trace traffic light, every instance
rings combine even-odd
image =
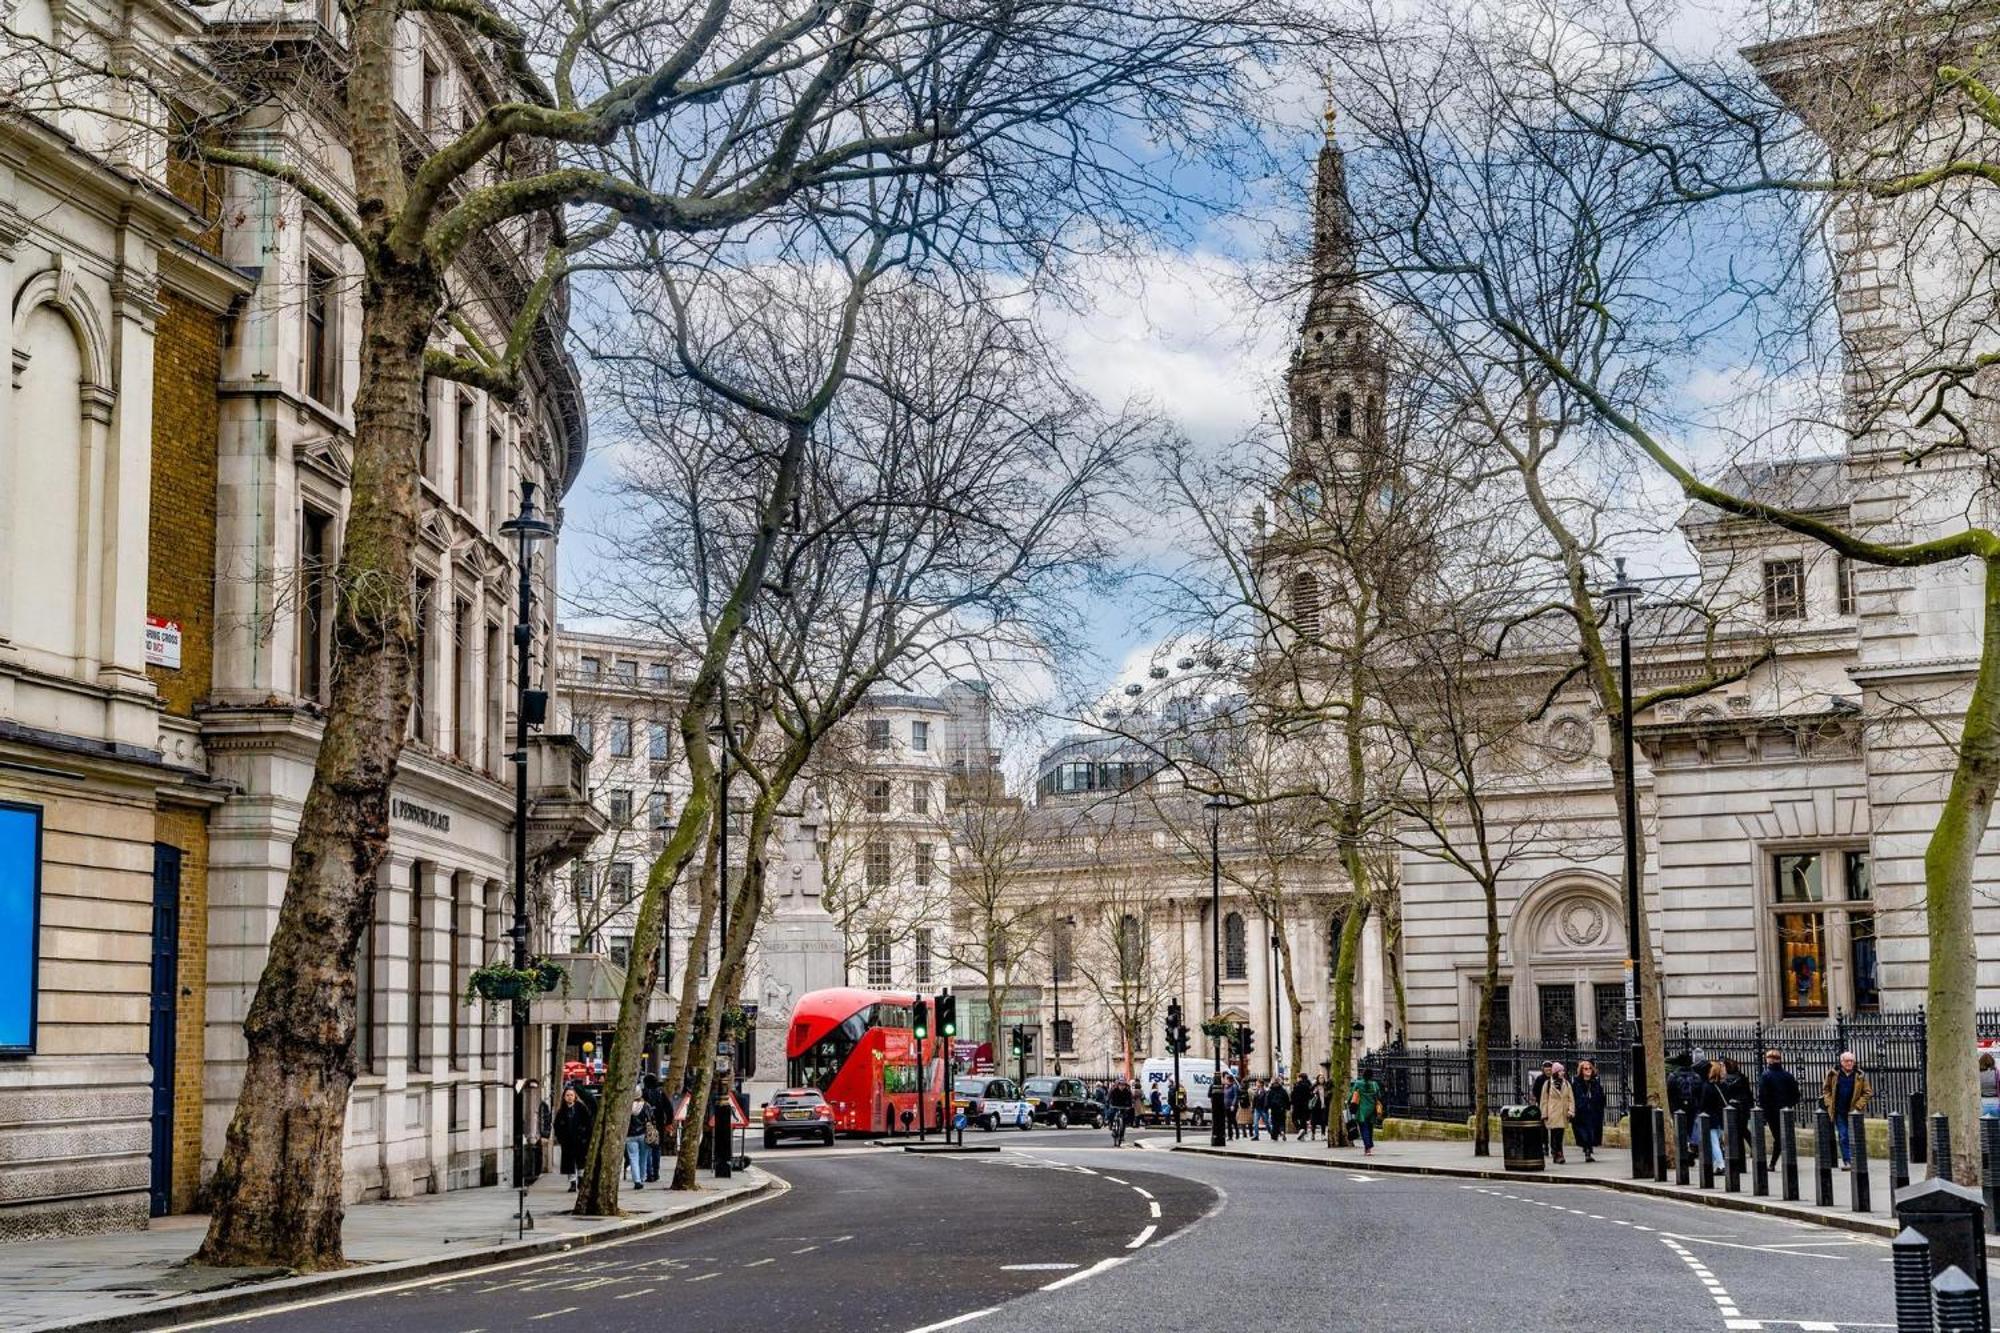
[[[1012,1058],[1018,1059],[1022,1057],[1024,1052],[1024,1040],[1022,1030],[1018,1025],[1011,1030],[1012,1045],[1010,1054]]]
[[[1249,1025],[1243,1025],[1238,1028],[1238,1054],[1247,1059],[1255,1050],[1254,1031]]]
[[[1169,1054],[1180,1055],[1186,1054],[1190,1048],[1189,1029],[1184,1025],[1174,1025],[1169,1029],[1168,1040],[1168,1046]]]
[[[946,1038],[955,1037],[957,1030],[955,1012],[955,997],[949,994],[941,994],[936,1001],[936,1019],[938,1031]]]
[[[926,1001],[920,998],[915,1001],[912,1012],[912,1028],[916,1039],[921,1042],[929,1036],[929,1007]]]

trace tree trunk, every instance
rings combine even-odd
[[[331,695],[313,776],[293,846],[291,868],[265,966],[243,1027],[248,1048],[242,1087],[211,1188],[212,1212],[198,1261],[219,1266],[276,1266],[308,1271],[342,1267],[344,1125],[355,1068],[355,959],[362,936],[374,919],[376,875],[388,843],[388,805],[410,710],[414,629],[410,593],[419,508],[418,479],[425,427],[421,367],[425,343],[439,301],[436,282],[421,270],[379,276],[364,296],[350,505],[338,570]]]
[[[670,1095],[677,1094],[686,1080],[692,1056],[695,1016],[700,1003],[700,973],[694,959],[707,956],[718,904],[716,888],[716,863],[717,837],[712,835],[706,842],[700,878],[700,897],[696,921],[689,939],[687,959],[677,1001],[674,1036],[669,1048],[665,1079]],[[711,821],[711,830],[720,830],[719,816]]]
[[[1288,1044],[1289,1066],[1294,1078],[1303,1071],[1305,1058],[1302,1025],[1304,1008],[1296,981],[1292,948],[1287,934],[1280,925],[1275,932],[1279,940],[1281,982],[1287,1011],[1290,1018],[1290,1035]]]
[[[1499,950],[1500,934],[1496,881],[1490,876],[1483,885],[1486,911],[1486,947],[1474,1045],[1473,1079],[1474,1156],[1489,1157],[1491,1148],[1489,1071],[1490,1041],[1494,996],[1499,980]]]
[[[1980,665],[1968,706],[1951,785],[1925,855],[1928,950],[1926,1086],[1930,1112],[1949,1116],[1954,1181],[1975,1187],[1980,1183],[1979,1104],[1976,1064],[1967,1054],[1976,1048],[1977,966],[1974,913],[1976,857],[1991,817],[1996,783],[2000,783],[2000,561],[1988,561],[1985,571],[1983,644]]]
[[[1365,895],[1366,869],[1357,850],[1343,849],[1343,860],[1348,862],[1349,881],[1356,886],[1352,903],[1342,925],[1332,985],[1333,1008],[1330,1029],[1328,1088],[1335,1112],[1329,1116],[1328,1146],[1346,1146],[1349,1142],[1340,1108],[1344,1107],[1353,1067],[1352,1030],[1354,1007],[1353,988],[1361,936],[1370,905]]]
[[[1638,848],[1639,883],[1623,886],[1628,905],[1636,894],[1639,937],[1633,946],[1638,960],[1637,992],[1641,999],[1641,1036],[1647,1076],[1648,1098],[1646,1107],[1635,1108],[1633,1114],[1650,1114],[1649,1107],[1663,1105],[1666,1082],[1666,1021],[1664,1011],[1664,992],[1659,961],[1652,944],[1649,915],[1644,894],[1646,851],[1643,810],[1638,812],[1639,828],[1627,829],[1622,794],[1618,798],[1621,837],[1634,839]],[[1607,706],[1613,743],[1610,767],[1614,793],[1622,793],[1625,776],[1618,722],[1622,702],[1615,695]],[[1627,919],[1631,920],[1631,908],[1627,907]]]

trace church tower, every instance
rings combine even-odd
[[[1379,444],[1386,380],[1386,357],[1382,329],[1367,306],[1357,279],[1355,224],[1347,187],[1344,156],[1336,140],[1334,112],[1328,109],[1316,168],[1310,298],[1287,375],[1291,417],[1292,473],[1327,488],[1338,484],[1341,475],[1359,472],[1369,445]]]

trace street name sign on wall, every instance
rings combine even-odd
[[[182,665],[182,628],[178,621],[148,615],[146,619],[144,642],[144,660],[147,665],[179,670]]]

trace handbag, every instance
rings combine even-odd
[[[643,1137],[645,1144],[649,1147],[657,1147],[660,1143],[660,1134],[657,1124],[649,1120],[645,1125]]]

